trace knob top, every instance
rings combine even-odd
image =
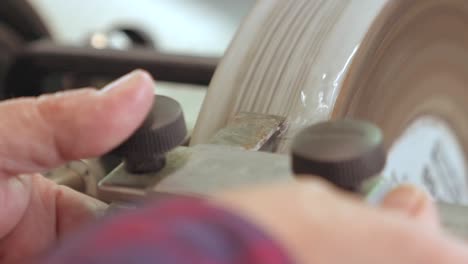
[[[298,133],[292,144],[292,166],[295,174],[309,174],[322,177],[338,186],[347,190],[356,191],[360,188],[364,181],[376,175],[385,167],[386,157],[383,145],[383,137],[379,128],[372,124],[367,122],[355,120],[337,120],[319,123],[311,126]]]
[[[153,106],[143,123],[134,133],[134,134],[116,149],[116,153],[124,159],[126,168],[129,172],[136,173],[158,172],[165,164],[165,153],[178,146],[185,140],[187,133],[183,112],[179,103],[171,98],[164,96],[156,95]]]

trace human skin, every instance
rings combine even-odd
[[[43,177],[38,173],[76,159],[100,156],[116,147],[133,133],[144,119],[153,103],[153,79],[144,71],[135,71],[99,91],[91,88],[33,98],[16,99],[0,103],[0,199],[0,263],[13,263],[35,258],[50,248],[61,239],[94,219],[98,211],[106,208],[105,204],[63,186],[59,186]],[[294,183],[255,187],[216,195],[208,201],[218,206],[229,209],[254,223],[277,240],[292,257],[302,263],[353,264],[398,263],[403,264],[468,263],[468,246],[444,234],[439,225],[436,212],[428,196],[412,186],[403,186],[390,193],[379,208],[365,204],[360,198],[336,189],[323,181],[308,176]]]

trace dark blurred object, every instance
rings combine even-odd
[[[53,92],[57,89],[73,88],[90,85],[88,79],[113,79],[138,68],[147,70],[158,80],[185,83],[208,85],[215,70],[218,60],[216,59],[163,54],[152,50],[137,49],[125,51],[110,49],[101,49],[59,46],[50,41],[39,41],[28,44],[15,56],[4,81],[5,85],[5,90],[7,97],[28,96],[35,96],[48,92]],[[68,77],[69,83],[57,82],[64,76]],[[38,88],[48,86],[47,90]],[[79,83],[81,78],[86,83]],[[56,89],[50,88],[55,86]]]
[[[157,46],[155,42],[151,36],[145,32],[133,26],[124,25],[122,26],[116,26],[109,30],[104,31],[100,31],[92,33],[89,37],[86,44],[93,48],[100,49],[120,49],[122,50],[135,48],[146,49],[150,49],[157,50]]]
[[[37,40],[43,38],[50,37],[50,33],[45,24],[40,17],[29,3],[28,1],[24,0],[0,0],[0,23],[1,23],[7,26],[20,37],[25,41],[32,41]]]
[[[94,86],[98,83],[104,83],[137,68],[144,69],[150,72],[156,80],[204,85],[208,85],[220,59],[214,58],[174,55],[158,53],[154,48],[154,44],[144,33],[129,27],[119,27],[120,31],[127,35],[132,44],[130,49],[124,50],[106,47],[99,49],[92,47],[78,47],[60,46],[53,42],[46,27],[32,7],[24,0],[1,0],[0,5],[0,99],[24,96],[34,96],[59,90],[88,86]]]

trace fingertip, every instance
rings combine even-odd
[[[96,116],[99,121],[94,125],[98,127],[94,134],[98,144],[95,153],[96,155],[100,155],[112,149],[122,142],[132,134],[144,120],[149,112],[154,102],[154,81],[150,74],[143,70],[136,70],[106,86],[100,93],[104,97],[99,103],[104,110],[101,112],[90,109],[96,113],[100,113],[100,116]]]
[[[111,83],[102,89],[100,93],[105,97],[103,104],[108,110],[108,112],[115,113],[114,116],[121,120],[122,116],[116,116],[120,111],[133,114],[129,117],[134,120],[142,119],[141,115],[146,116],[152,106],[154,98],[154,81],[150,74],[142,70],[136,70],[128,74]]]
[[[141,69],[137,69],[113,81],[104,87],[98,92],[105,95],[114,94],[131,89],[136,89],[149,90],[153,91],[154,87],[154,80],[150,74],[146,71]]]
[[[430,195],[421,189],[415,186],[406,184],[408,185],[402,185],[394,189],[385,196],[382,202],[381,206],[386,209],[397,211],[431,226],[439,226],[439,221],[437,211]]]
[[[67,94],[66,98],[51,100],[46,103],[48,111],[43,111],[47,117],[58,140],[58,148],[63,159],[68,160],[100,156],[112,150],[131,135],[143,121],[153,105],[154,97],[154,81],[148,73],[142,70],[136,70],[110,83],[100,90],[83,90]]]

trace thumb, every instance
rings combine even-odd
[[[135,71],[108,85],[101,91],[93,89],[83,89],[42,96],[38,98],[26,98],[9,100],[0,104],[0,159],[0,176],[9,176],[26,173],[40,172],[70,160],[98,156],[110,151],[132,134],[143,121],[152,105],[154,96],[154,82],[148,74],[142,71]]]
[[[402,185],[393,190],[387,194],[383,201],[381,206],[386,209],[393,210],[400,212],[423,223],[433,227],[439,227],[439,221],[436,208],[432,201],[431,197],[425,192],[421,190],[415,186],[409,185]]]

